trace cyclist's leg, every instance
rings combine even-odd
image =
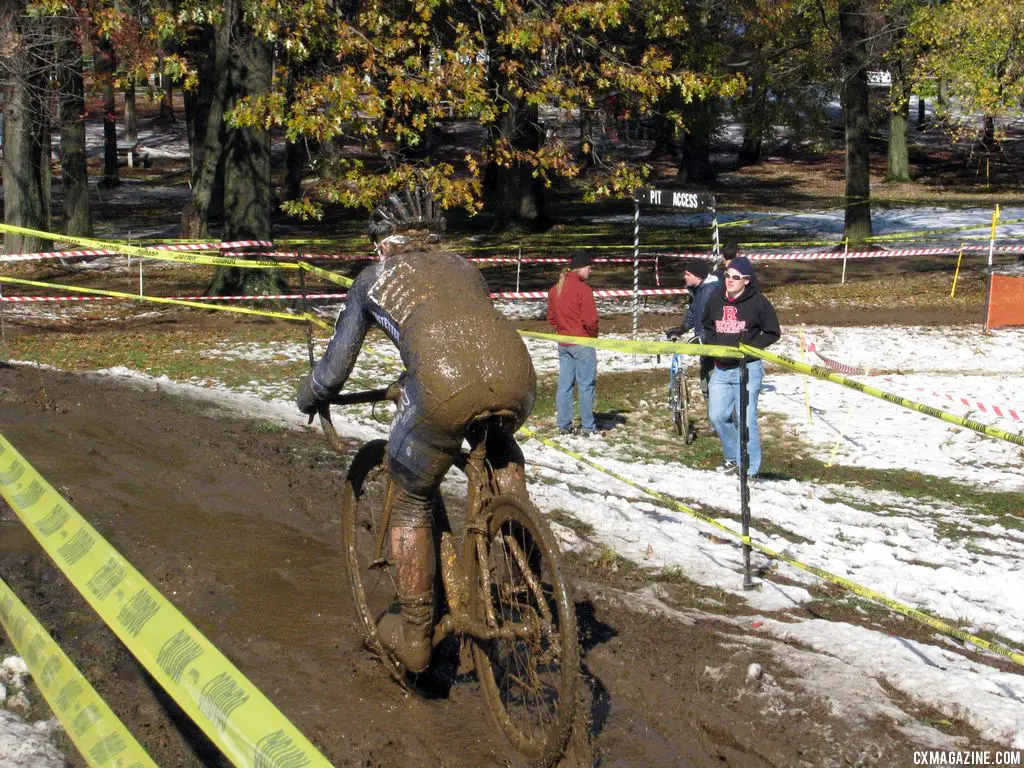
[[[462,436],[434,428],[420,417],[416,403],[402,402],[393,426],[388,445],[388,465],[394,488],[390,533],[401,615],[386,614],[378,624],[378,634],[383,644],[391,649],[406,668],[413,672],[421,672],[428,666],[431,652],[431,635],[433,627],[435,556],[433,542],[432,500],[438,486],[450,467],[461,445]]]

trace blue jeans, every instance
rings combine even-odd
[[[596,430],[596,424],[593,412],[595,394],[597,358],[596,349],[578,345],[559,345],[559,377],[556,393],[556,424],[558,428],[571,428],[573,418],[573,386],[578,384],[581,425],[582,430]]]
[[[739,463],[739,441],[738,419],[740,387],[740,367],[728,369],[716,368],[712,371],[709,386],[709,419],[721,441],[724,459]],[[761,447],[757,419],[757,404],[764,373],[764,363],[760,360],[747,364],[748,374],[748,401],[746,410],[748,434],[748,476],[756,476],[760,470],[761,460]]]

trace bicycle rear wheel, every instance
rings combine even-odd
[[[386,440],[374,440],[365,444],[354,458],[350,466],[344,489],[342,511],[342,541],[346,567],[355,609],[362,623],[366,643],[379,657],[392,676],[404,685],[404,676],[395,657],[380,643],[377,632],[377,623],[381,617],[397,607],[398,593],[394,559],[391,552],[390,529],[383,517],[390,484],[385,455]]]
[[[574,605],[561,570],[558,546],[548,526],[530,501],[501,495],[487,507],[488,531],[481,559],[479,550],[469,552],[470,611],[473,618],[495,631],[505,630],[508,636],[485,640],[474,638],[473,652],[475,666],[492,720],[513,746],[536,766],[551,766],[562,757],[570,732],[579,683],[579,651]]]

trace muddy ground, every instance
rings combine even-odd
[[[31,463],[274,702],[337,766],[480,766],[509,764],[482,711],[482,699],[473,680],[457,684],[447,699],[433,700],[404,696],[361,645],[341,566],[338,506],[345,462],[329,451],[318,434],[227,415],[211,404],[112,379],[0,364],[0,430]],[[807,696],[763,646],[731,620],[690,611],[657,617],[620,585],[575,561],[570,567],[581,628],[591,755],[578,753],[573,765],[812,766],[911,765],[911,746],[891,722],[852,723],[832,715],[827,702]],[[161,766],[218,766],[225,762],[152,682],[47,558],[9,508],[0,501],[0,574],[44,624]],[[749,663],[760,662],[769,675],[753,684],[745,680]],[[0,632],[0,656],[13,652]],[[82,764],[69,746],[70,765]]]

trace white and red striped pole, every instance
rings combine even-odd
[[[634,243],[633,266],[633,306],[632,329],[632,336],[635,340],[638,336],[639,318],[639,274],[640,252],[640,201],[639,197],[636,193],[634,196]]]

